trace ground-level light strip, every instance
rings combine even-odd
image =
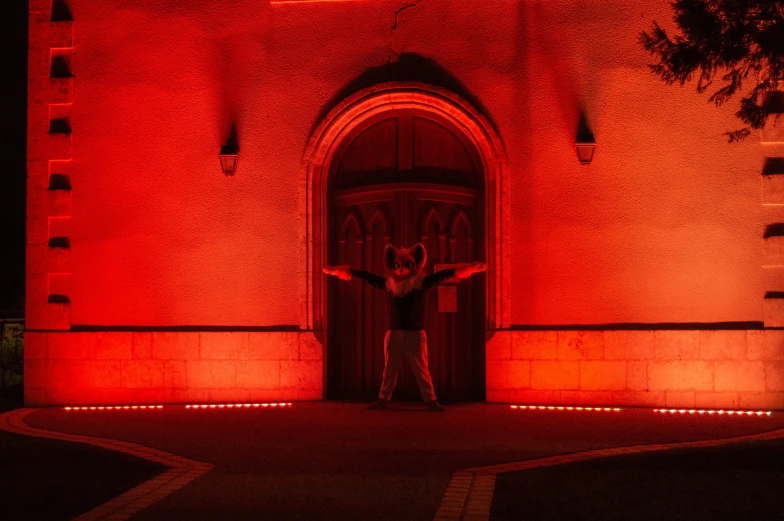
[[[735,410],[713,409],[673,409],[653,409],[653,413],[670,414],[713,415],[720,416],[724,415],[733,416],[772,416],[772,411]],[[536,410],[545,411],[579,411],[602,412],[619,412],[623,410],[622,408],[614,407],[582,406],[526,405],[510,405],[511,409],[532,411]]]
[[[156,410],[163,409],[164,405],[125,405],[123,406],[66,406],[62,408],[67,411],[81,411],[112,410],[140,410],[142,409],[147,410],[152,409]]]
[[[215,404],[192,404],[184,405],[184,409],[224,409],[229,408],[234,409],[249,408],[277,408],[292,407],[292,402],[284,403],[277,402],[275,403],[247,403]],[[159,410],[164,408],[164,405],[119,405],[117,406],[65,406],[62,410],[71,411],[94,411],[117,410]],[[178,407],[177,406],[166,406],[167,408]]]
[[[573,411],[607,412],[619,412],[623,410],[621,408],[607,407],[597,407],[575,406],[554,406],[532,405],[511,405],[511,409],[526,410]]]
[[[653,412],[665,414],[680,414],[717,415],[756,416],[771,416],[773,412],[769,411],[736,410],[725,410],[721,409],[717,410],[701,409],[653,409]]]
[[[195,404],[185,405],[185,409],[213,409],[234,408],[238,409],[243,408],[260,408],[258,407],[267,408],[276,408],[291,407],[292,403],[249,403],[241,404],[243,403],[229,404]]]

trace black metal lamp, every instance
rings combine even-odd
[[[234,175],[238,166],[239,156],[239,148],[236,125],[232,125],[229,135],[227,140],[220,150],[219,159],[223,173],[228,176]]]
[[[586,166],[592,162],[595,150],[596,144],[594,137],[588,125],[584,114],[581,114],[575,145],[579,161],[581,165]]]
[[[239,155],[236,153],[226,153],[222,150],[219,156],[221,166],[223,173],[229,176],[235,174],[238,164]]]

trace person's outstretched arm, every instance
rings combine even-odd
[[[484,272],[486,269],[486,264],[479,262],[474,262],[470,264],[466,263],[458,264],[453,268],[444,269],[427,276],[424,280],[422,286],[424,290],[453,278],[460,280],[467,278],[476,273]]]
[[[386,282],[384,278],[374,274],[361,270],[351,269],[349,265],[342,265],[338,266],[327,266],[323,268],[325,274],[336,276],[342,280],[349,281],[354,277],[362,279],[378,289],[386,289]]]
[[[486,264],[481,262],[475,262],[468,264],[469,263],[458,264],[455,270],[455,277],[461,280],[465,279],[475,274],[480,273],[486,271]]]

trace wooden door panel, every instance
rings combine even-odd
[[[459,171],[463,180],[468,180],[472,184],[476,183],[476,175],[473,160],[462,141],[454,134],[443,126],[428,118],[414,117],[413,122],[414,143],[413,150],[413,167],[426,171],[430,168],[436,168],[446,172],[451,172],[453,177]]]
[[[459,385],[458,379],[462,378],[469,382],[473,380],[472,350],[470,346],[476,342],[475,331],[481,327],[482,320],[477,320],[477,315],[484,312],[482,307],[477,305],[477,298],[481,299],[482,284],[475,276],[461,282],[457,288],[457,312],[447,316],[446,320],[454,343],[457,356],[452,367],[453,378],[451,382],[450,391],[455,394],[458,400],[469,400],[472,396],[465,394],[469,389]],[[449,229],[449,237],[450,263],[470,263],[477,259],[478,255],[474,248],[473,231],[476,227],[476,216],[468,216],[476,209],[455,207]]]
[[[362,363],[356,355],[356,346],[362,345],[362,321],[358,319],[362,303],[362,295],[356,286],[343,284],[337,286],[338,299],[345,304],[337,309],[336,318],[342,329],[340,350],[341,358],[339,377],[347,392],[358,392],[361,388],[361,380],[357,378],[357,370],[362,367]],[[348,211],[342,216],[338,238],[338,264],[347,264],[353,267],[361,267],[364,247],[364,233],[360,216],[355,211]]]
[[[408,247],[419,241],[426,245],[428,256],[425,273],[432,273],[434,265],[468,262],[481,258],[481,242],[473,239],[478,230],[479,209],[473,204],[477,199],[466,196],[456,197],[431,189],[416,190],[406,186],[399,190],[375,191],[363,198],[357,193],[339,200],[334,222],[340,223],[336,232],[338,245],[336,262],[348,264],[355,268],[383,275],[383,251],[388,243]],[[339,282],[331,286],[332,306],[330,357],[328,364],[339,367],[339,371],[329,371],[328,378],[339,379],[331,394],[335,397],[373,399],[380,387],[384,364],[383,341],[386,330],[385,318],[386,306],[384,293],[356,280],[348,283]],[[475,344],[482,341],[476,331],[483,333],[483,305],[477,305],[477,299],[482,300],[483,283],[475,276],[456,285],[457,309],[456,313],[443,313],[438,311],[438,289],[433,289],[428,293],[425,320],[428,339],[429,367],[437,395],[446,402],[470,401],[473,382]],[[420,392],[408,364],[403,364],[394,396],[395,400],[420,400]]]
[[[397,125],[395,119],[391,118],[377,123],[364,130],[351,143],[344,154],[336,172],[341,177],[352,175],[359,178],[364,172],[381,171],[393,171],[397,169],[398,155],[396,144]],[[351,178],[343,180],[346,184],[350,184]],[[357,182],[362,182],[361,177]]]
[[[364,323],[366,327],[365,343],[363,349],[365,354],[364,377],[367,395],[373,397],[380,389],[384,365],[383,341],[386,333],[385,314],[386,303],[382,292],[364,283],[366,299],[364,309]],[[392,232],[392,217],[385,205],[377,206],[372,218],[368,236],[367,255],[365,262],[366,270],[379,275],[384,273],[383,255],[386,244],[390,243]],[[372,205],[367,205],[372,212]]]
[[[426,333],[428,338],[429,352],[429,365],[434,387],[442,391],[448,381],[447,372],[451,359],[451,351],[449,343],[448,332],[439,321],[438,302],[438,291],[435,287],[429,294],[426,309]],[[427,273],[432,273],[435,265],[447,262],[446,222],[444,216],[444,203],[439,205],[429,202],[420,206],[418,210],[419,216],[424,216],[420,221],[418,240],[425,244],[428,254],[426,269]]]
[[[472,375],[472,354],[475,350],[477,324],[482,321],[477,319],[477,313],[483,313],[481,306],[477,307],[475,300],[484,296],[477,293],[478,281],[473,277],[456,284],[446,283],[454,286],[457,294],[457,309],[454,313],[438,311],[438,290],[431,291],[427,307],[426,328],[431,348],[429,361],[434,384],[445,402],[468,401],[471,397]],[[471,262],[481,257],[473,238],[473,231],[477,229],[478,215],[476,200],[459,202],[445,201],[437,194],[430,192],[414,192],[418,207],[420,239],[433,253],[428,262],[428,271],[432,273],[434,264],[449,264]]]
[[[385,317],[385,301],[383,292],[359,281],[344,282],[330,277],[330,347],[328,359],[328,395],[341,399],[374,399],[380,387],[384,364],[383,341],[386,332]],[[385,247],[395,236],[394,209],[397,205],[396,194],[390,190],[384,194],[376,194],[368,200],[339,200],[340,205],[335,208],[333,223],[339,223],[334,232],[337,239],[337,248],[329,254],[329,264],[348,264],[353,268],[383,275],[383,252]]]
[[[338,148],[330,176],[329,203],[328,264],[345,264],[380,275],[384,274],[383,251],[387,243],[408,247],[417,242],[424,243],[428,251],[427,273],[432,273],[434,265],[483,260],[481,189],[483,183],[476,152],[460,130],[422,111],[393,110],[387,115],[377,115],[364,128],[353,131]],[[386,305],[384,293],[359,281],[343,282],[331,277],[328,286],[327,397],[342,399],[375,399],[380,387],[384,364],[383,347]],[[454,287],[456,312],[438,312],[438,288],[429,291],[425,317],[430,370],[437,396],[445,402],[484,399],[484,276],[480,274]],[[393,398],[420,401],[420,393],[410,369],[404,363]]]

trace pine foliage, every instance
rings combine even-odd
[[[671,35],[655,22],[650,29],[641,33],[640,42],[659,62],[649,66],[652,71],[669,85],[676,83],[682,85],[695,79],[698,93],[710,92],[709,101],[720,107],[737,93],[740,97],[740,109],[735,114],[746,127],[726,133],[731,143],[749,137],[752,130],[763,127],[771,108],[766,100],[782,83],[784,76],[784,0],[673,0],[674,18],[680,33]]]

